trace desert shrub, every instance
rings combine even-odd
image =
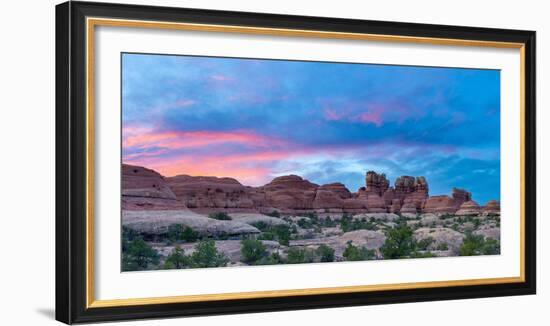
[[[159,255],[157,251],[144,241],[141,237],[137,237],[127,242],[125,248],[123,245],[122,260],[122,267],[123,271],[129,271],[144,270],[151,269],[159,263]]]
[[[132,229],[125,226],[124,227],[123,225],[121,234],[122,250],[123,252],[127,250],[131,241],[133,241],[138,238],[142,238],[141,237],[138,232]]]
[[[500,254],[500,242],[497,240],[489,238],[490,239],[486,239],[481,235],[475,235],[471,233],[467,233],[463,243],[460,249],[460,255],[463,256],[486,255]]]
[[[288,246],[289,245],[289,241],[291,237],[291,230],[289,226],[287,225],[275,225],[277,226],[272,226],[272,232],[274,232],[275,233],[280,244]]]
[[[276,240],[276,237],[274,233],[270,232],[262,232],[261,234],[257,236],[257,239],[260,240],[267,240],[271,241],[272,240]]]
[[[306,263],[310,263],[314,261],[314,253],[307,249],[303,248],[292,247],[288,250],[287,257],[287,263],[292,264]]]
[[[455,216],[454,215],[447,213],[443,214],[438,218],[442,220],[451,219]]]
[[[190,257],[191,262],[191,266],[195,268],[218,267],[226,266],[228,262],[227,258],[224,254],[219,252],[215,246],[215,242],[212,240],[202,240],[195,246],[195,250]]]
[[[197,241],[199,237],[199,233],[190,227],[186,227],[183,231],[182,236],[182,240],[183,240],[187,242],[193,242]]]
[[[382,253],[385,259],[395,259],[404,257],[408,257],[416,248],[416,244],[414,240],[413,235],[412,229],[405,224],[401,224],[389,230],[386,235],[386,239],[384,244],[381,248]]]
[[[374,218],[368,221],[364,218],[360,220],[354,218],[349,215],[345,214],[340,221],[340,226],[343,232],[348,232],[361,229],[370,230],[377,230],[378,227]]]
[[[329,216],[328,216],[325,218],[320,220],[320,223],[322,227],[333,227],[337,225],[337,222],[334,220]]]
[[[346,213],[344,213],[341,218],[340,221],[340,228],[341,228],[343,232],[347,232],[350,230],[353,217]]]
[[[308,218],[302,218],[297,221],[298,226],[302,228],[307,229],[313,228],[313,222]]]
[[[172,242],[180,241],[191,242],[195,242],[199,238],[199,234],[190,227],[184,227],[180,224],[173,224],[168,227],[167,236],[168,240]]]
[[[446,243],[443,243],[439,244],[436,248],[436,250],[444,251],[449,250],[448,244]]]
[[[411,253],[409,257],[412,258],[427,258],[436,257],[435,255],[430,252],[421,252],[415,251]]]
[[[211,213],[209,214],[209,218],[215,219],[218,220],[232,220],[232,218],[225,212],[214,212],[216,213]]]
[[[374,250],[370,250],[365,247],[358,247],[353,245],[351,241],[349,241],[345,250],[344,249],[343,257],[348,261],[360,261],[373,259],[375,256],[375,252]]]
[[[315,212],[310,212],[305,215],[315,224],[317,224],[319,220],[318,214]]]
[[[333,262],[335,258],[335,253],[334,249],[325,244],[321,244],[316,250],[316,254],[321,262]]]
[[[427,250],[430,245],[435,241],[432,237],[426,237],[428,238],[424,238],[417,242],[417,249],[420,250]]]
[[[180,224],[172,224],[168,226],[167,237],[170,241],[174,242],[175,241],[181,240],[183,232],[183,226]]]
[[[256,265],[271,265],[280,264],[282,263],[282,259],[278,253],[273,253],[270,255],[268,255],[256,262]]]
[[[259,237],[259,239],[264,240],[276,240],[282,245],[288,246],[291,235],[293,232],[290,226],[282,224],[278,225],[269,225],[264,222],[257,222],[252,224],[255,227],[259,229],[263,233]]]
[[[267,231],[270,225],[265,222],[261,221],[251,223],[251,225],[255,227],[259,230],[263,232]]]
[[[274,210],[270,213],[264,214],[272,217],[275,217],[280,218],[281,216],[280,212],[275,210]]]
[[[250,264],[254,264],[259,261],[268,255],[266,248],[261,241],[253,239],[245,239],[241,241],[241,253],[243,257],[243,262]]]
[[[185,255],[183,250],[180,246],[176,246],[172,251],[172,252],[167,258],[164,264],[164,268],[167,269],[180,269],[188,267],[191,265],[191,261],[189,256]]]

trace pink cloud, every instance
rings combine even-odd
[[[357,117],[358,121],[369,123],[372,123],[379,127],[383,124],[381,111],[375,111],[373,112],[366,112],[361,114]]]
[[[166,131],[160,132],[144,129],[123,129],[123,147],[130,147],[143,149],[150,148],[180,149],[184,148],[201,147],[215,144],[234,143],[238,143],[248,145],[252,147],[266,147],[270,146],[281,145],[282,141],[276,138],[268,137],[244,130],[231,131],[227,132],[209,131]]]
[[[219,74],[216,74],[211,76],[210,77],[211,80],[220,82],[231,81],[234,79],[228,76]]]
[[[330,121],[342,121],[353,122],[370,123],[374,124],[379,128],[383,123],[382,112],[383,114],[384,110],[380,108],[369,109],[368,111],[364,111],[360,109],[347,107],[348,108],[343,108],[337,111],[337,110],[331,108],[327,108],[323,111],[325,120]]]

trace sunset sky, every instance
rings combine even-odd
[[[368,169],[386,173],[392,185],[399,175],[425,176],[429,183],[430,195],[450,194],[452,187],[467,188],[480,204],[500,197],[500,73],[496,70],[461,69],[313,62],[131,54],[123,54],[122,83],[122,134],[123,162],[151,168],[166,176],[182,174],[234,177],[245,185],[259,186],[280,175],[296,174],[318,184],[342,181],[352,192],[364,185],[364,174]]]

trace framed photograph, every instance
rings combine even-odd
[[[68,323],[268,311],[529,294],[535,294],[535,32],[497,29],[95,3],[71,1],[56,6],[56,319]]]

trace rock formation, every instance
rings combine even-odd
[[[250,195],[250,190],[232,178],[222,178],[202,176],[198,176],[178,175],[178,176],[166,178],[167,183],[173,190],[176,196],[190,208],[252,208],[256,205]]]
[[[122,195],[121,202],[122,208],[126,210],[161,209],[171,209],[186,208],[184,204],[178,200],[173,192],[166,182],[164,177],[155,171],[143,167],[123,164],[122,167]]]
[[[482,209],[482,215],[486,216],[491,215],[500,215],[500,204],[499,202],[495,200],[492,200],[488,202],[487,203]]]
[[[463,189],[454,188],[451,195],[429,196],[429,184],[424,176],[402,176],[397,178],[392,187],[385,174],[379,174],[374,171],[368,171],[365,176],[365,186],[352,193],[341,183],[318,185],[296,175],[289,175],[277,177],[265,185],[258,187],[245,186],[235,179],[226,177],[214,177],[181,175],[165,178],[153,170],[129,165],[123,165],[123,190],[122,203],[123,209],[164,209],[189,208],[203,213],[222,210],[227,212],[270,213],[274,211],[293,214],[301,212],[338,213],[358,214],[363,213],[391,213],[415,216],[422,213],[469,215],[498,215],[500,211],[499,201],[490,201],[482,208],[472,200],[471,193]]]
[[[479,215],[480,211],[480,206],[474,201],[470,200],[461,204],[458,211],[456,211],[455,215],[462,216],[475,216]]]
[[[289,175],[275,178],[269,183],[259,189],[265,193],[266,205],[283,211],[294,210],[313,210],[313,202],[316,195],[316,191],[319,186],[308,181],[296,175]]]

